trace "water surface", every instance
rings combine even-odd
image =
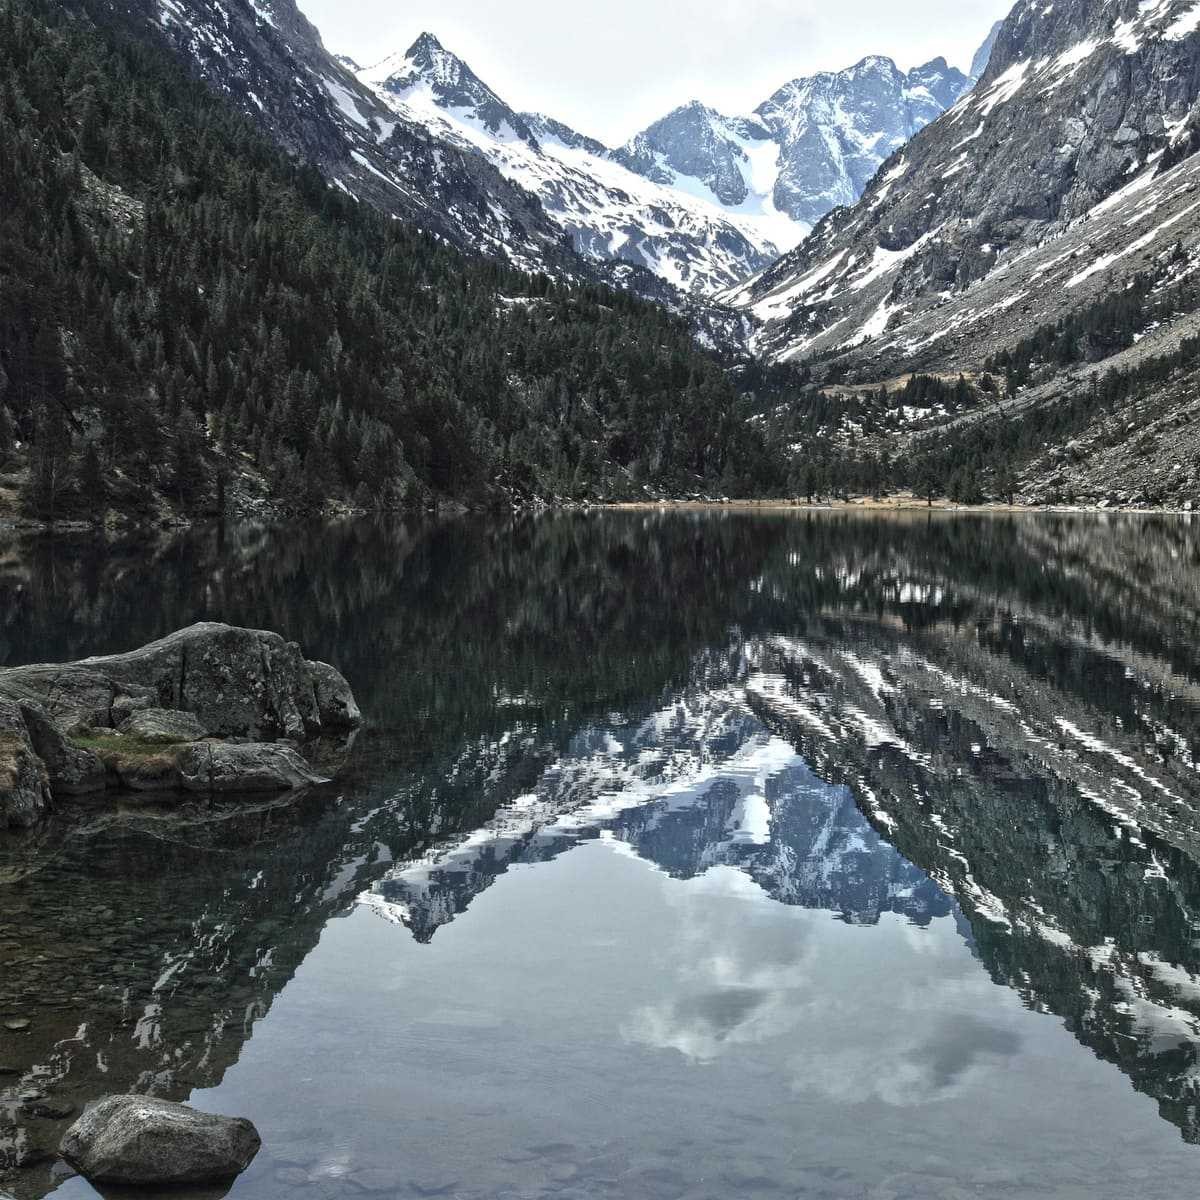
[[[199,618],[275,628],[348,674],[369,722],[339,783],[291,803],[158,809],[132,802],[68,807],[44,830],[0,839],[0,1014],[30,1017],[31,1031],[1,1035],[0,1152],[18,1198],[94,1196],[47,1154],[70,1119],[34,1110],[135,1089],[253,1118],[266,1144],[232,1197],[913,1197],[1175,1197],[1191,1193],[1200,1163],[1200,802],[1195,757],[1200,738],[1199,526],[1184,519],[715,513],[570,515],[497,522],[337,527],[300,537],[249,530],[193,534],[152,546],[62,539],[9,542],[0,554],[0,662],[6,665],[130,648]]]

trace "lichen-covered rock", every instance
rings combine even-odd
[[[273,633],[208,623],[196,625],[133,652],[60,665],[36,665],[0,671],[0,826],[34,824],[46,809],[51,794],[76,795],[116,786],[142,792],[265,792],[294,789],[325,781],[292,745],[311,745],[331,764],[349,747],[349,736],[361,723],[361,714],[346,680],[329,664],[305,660],[298,646]],[[239,744],[204,739],[237,739]]]
[[[34,749],[20,706],[14,702],[0,697],[0,828],[29,828],[39,820],[50,804],[51,796],[49,776],[45,765]]]
[[[72,746],[40,706],[25,701],[20,707],[33,749],[46,766],[52,793],[68,795],[85,795],[105,790],[107,782],[106,766],[99,757],[89,751]]]
[[[198,741],[207,736],[207,729],[193,713],[176,710],[147,708],[135,712],[119,726],[119,731],[128,736],[137,738],[144,742],[172,744],[188,743]]]
[[[0,694],[40,703],[61,729],[80,723],[113,728],[117,697],[156,697],[157,707],[194,713],[208,736],[262,739],[285,737],[299,740],[350,732],[362,722],[347,683],[331,666],[306,661],[298,646],[271,632],[238,628],[216,623],[201,623],[128,653],[88,659],[75,664],[29,666],[0,671]],[[132,714],[122,705],[123,721]]]
[[[33,666],[0,671],[0,695],[18,702],[31,703],[41,708],[60,730],[66,732],[76,727],[109,727],[114,685],[109,677],[75,663],[51,666]]]
[[[179,777],[184,788],[191,791],[212,793],[284,791],[329,782],[312,771],[306,761],[293,749],[285,745],[257,743],[237,744],[213,742],[202,742],[185,748],[178,757]]]
[[[248,1167],[261,1147],[261,1139],[251,1121],[199,1112],[181,1104],[140,1096],[111,1096],[89,1105],[79,1120],[66,1133],[59,1149],[62,1157],[91,1182],[122,1185],[174,1187],[231,1181]]]
[[[109,715],[112,726],[119,729],[137,712],[157,707],[157,695],[149,688],[126,684],[127,691],[118,693],[113,699]]]

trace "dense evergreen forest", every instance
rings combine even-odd
[[[695,346],[684,323],[656,306],[588,283],[562,284],[464,256],[332,189],[312,169],[290,161],[226,103],[187,77],[163,50],[113,25],[93,0],[0,0],[0,482],[17,491],[26,514],[43,519],[210,514],[258,495],[292,516],[315,514],[331,499],[366,508],[392,508],[455,499],[474,504],[513,501],[778,492],[785,478],[736,388],[715,359]]]

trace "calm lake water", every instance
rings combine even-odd
[[[338,785],[291,802],[255,807],[72,805],[36,834],[0,837],[0,1016],[30,1018],[30,1031],[0,1033],[0,1165],[0,1192],[78,1200],[96,1193],[47,1154],[69,1122],[53,1106],[139,1090],[254,1119],[265,1148],[229,1194],[238,1200],[379,1197],[539,1198],[1168,1198],[1195,1194],[1200,1157],[1200,527],[1187,519],[719,513],[573,515],[514,520],[194,534],[153,546],[58,538],[0,544],[0,666],[127,649],[201,618],[276,629],[345,671],[369,722]]]

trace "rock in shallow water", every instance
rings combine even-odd
[[[41,818],[49,805],[51,797],[49,777],[44,763],[35,752],[19,705],[0,697],[0,828],[7,826],[25,828],[32,826]]]
[[[145,697],[157,697],[157,707],[193,713],[209,736],[260,739],[282,737],[302,739],[353,731],[362,721],[345,678],[326,664],[305,660],[298,646],[273,633],[202,622],[134,651],[67,664],[23,666],[0,671],[0,695],[41,704],[60,729],[82,724],[102,728],[120,724],[138,710]],[[119,700],[134,697],[133,707]]]
[[[284,745],[259,743],[239,744],[204,742],[185,748],[178,757],[179,776],[185,789],[201,793],[260,792],[280,791],[308,786],[329,781],[314,773],[303,758],[294,750]]]
[[[250,1165],[262,1143],[254,1124],[243,1118],[230,1118],[199,1112],[184,1105],[141,1096],[111,1096],[89,1105],[80,1119],[66,1133],[59,1149],[63,1159],[92,1182],[142,1186],[180,1186],[222,1182],[238,1176]]]
[[[0,670],[0,826],[31,827],[46,813],[53,797],[79,795],[117,786],[136,791],[265,792],[299,788],[324,781],[293,748],[271,744],[276,738],[321,748],[338,744],[343,755],[362,719],[347,681],[329,664],[305,660],[298,646],[272,633],[207,623],[188,628],[133,652],[60,665],[38,665]],[[190,748],[204,738],[230,738],[258,743],[252,747],[205,742],[206,750]]]
[[[194,714],[184,711],[155,708],[148,708],[135,712],[119,726],[120,732],[146,742],[174,744],[197,742],[207,735],[207,729]]]

